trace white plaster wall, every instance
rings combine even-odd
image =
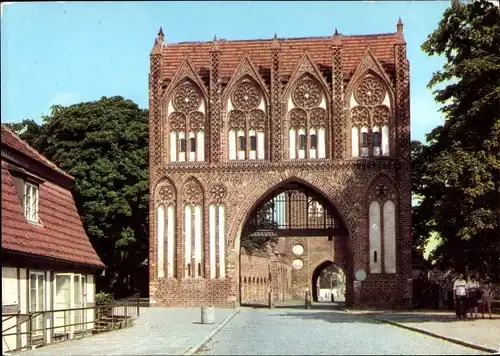
[[[19,301],[20,305],[20,310],[21,314],[26,314],[28,311],[28,276],[27,274],[28,272],[26,268],[20,268],[20,277],[19,281],[20,289]],[[25,334],[21,336],[21,344],[26,346],[27,342],[27,335]],[[21,326],[21,332],[23,333],[27,332],[27,323],[23,323]]]
[[[383,206],[384,228],[384,269],[386,273],[396,273],[396,247],[395,216],[395,204],[391,201],[386,201]]]
[[[265,157],[265,133],[261,131],[257,132],[257,158],[260,159],[264,159]]]
[[[211,204],[209,208],[209,237],[210,259],[210,278],[212,279],[216,278],[216,253],[217,253],[216,249],[217,227],[216,212],[217,214],[217,207],[215,204]]]
[[[95,277],[91,274],[87,274],[86,277],[86,295],[87,301],[86,299],[87,306],[94,306],[95,302],[95,292],[96,288],[94,278]],[[87,324],[87,329],[93,329],[94,325],[93,320],[94,322],[94,310],[87,310],[86,313],[87,313],[86,318],[87,322],[91,322]]]
[[[390,92],[386,91],[386,96],[385,96],[383,101],[382,104],[388,106],[386,107],[391,108],[390,97],[389,93]]]
[[[238,160],[244,160],[245,158],[245,150],[242,150],[242,147],[240,147],[240,137],[246,138],[245,131],[241,130],[238,130],[238,137],[237,141],[238,147],[238,153],[237,151]],[[245,147],[248,143],[245,139]]]
[[[200,106],[197,111],[202,112],[200,113],[206,114],[206,109],[205,102],[206,101],[202,100]]]
[[[229,144],[229,159],[232,160],[236,160],[237,155],[236,154],[236,134],[235,130],[231,129],[232,130],[229,130],[228,138]]]
[[[226,275],[226,258],[225,253],[226,249],[226,240],[225,217],[225,206],[221,205],[220,204],[218,213],[219,223],[218,225],[219,229],[219,266],[220,270],[219,271],[220,279],[224,279]]]
[[[321,103],[320,101],[319,107],[320,107],[326,110],[327,109],[326,100],[325,96],[322,93]]]
[[[304,159],[305,157],[305,149],[301,149],[300,146],[300,137],[301,135],[305,135],[305,129],[301,128],[300,128],[298,132],[298,137],[297,144],[299,148],[298,153],[298,158],[300,159]],[[307,144],[307,139],[306,141],[306,146]]]
[[[197,134],[197,148],[196,146],[197,152],[197,161],[204,161],[204,132],[203,130],[199,130]]]
[[[17,268],[6,267],[2,267],[2,306],[7,305],[19,305],[18,281],[17,276]],[[7,351],[13,350],[17,347],[16,342],[16,334],[11,336],[2,336],[2,350]],[[8,319],[2,315],[2,330],[5,330],[15,325],[17,320],[14,318]],[[12,328],[5,333],[15,333],[17,329]]]
[[[198,145],[196,144],[198,144],[195,140],[195,150],[193,151],[191,151],[191,140],[192,138],[196,138],[196,136],[194,132],[189,132],[189,134],[188,139],[186,143],[187,145],[186,149],[189,153],[189,161],[195,161],[196,159],[196,150]]]
[[[289,147],[290,159],[295,159],[296,155],[296,134],[295,129],[291,128],[289,132]]]
[[[249,132],[249,141],[247,144],[249,145],[248,150],[249,148],[249,159],[254,160],[255,160],[257,156],[257,152],[251,150],[251,137],[255,137],[256,136],[256,132],[254,129],[250,129]],[[257,147],[256,148],[257,150]]]
[[[191,259],[192,255],[191,256],[192,244],[191,238],[192,230],[191,232],[192,218],[192,211],[191,204],[190,206],[189,204],[185,206],[185,212],[184,216],[185,222],[185,263],[186,277],[188,277],[189,273],[187,269],[187,265],[191,263]]]
[[[369,211],[369,251],[370,253],[369,257],[369,261],[370,273],[381,273],[381,250],[380,211],[380,204],[376,201],[370,202]],[[377,262],[374,261],[374,254],[375,250],[377,253]]]
[[[377,147],[373,146],[373,156],[380,156],[381,154],[381,147]],[[372,129],[373,134],[377,132],[380,132],[380,127],[378,126],[374,126]],[[383,136],[382,139],[381,145],[383,145]]]
[[[358,104],[355,98],[353,92],[350,97],[349,104],[351,109],[358,105]]]
[[[325,129],[321,127],[318,130],[317,142],[318,150],[317,154],[319,159],[325,158],[326,149],[325,134]]]
[[[194,218],[194,227],[195,247],[194,245],[195,251],[195,276],[199,276],[198,265],[200,263],[202,263],[202,252],[203,244],[202,233],[203,225],[202,212],[202,208],[200,204],[195,205]]]
[[[387,125],[383,125],[382,128],[382,155],[385,156],[389,156],[390,152],[389,151],[389,126]]]
[[[164,255],[165,247],[164,243],[165,239],[165,213],[163,205],[160,205],[157,209],[157,237],[158,235],[157,242],[157,270],[158,278],[164,278]]]
[[[171,113],[175,111],[174,106],[173,108],[172,100],[170,99],[167,106],[167,119],[170,114]]]
[[[174,278],[175,254],[175,225],[174,204],[169,204],[167,211],[167,269],[167,278]]]
[[[179,148],[178,160],[183,162],[184,161],[186,160],[186,152],[180,152],[180,146]],[[178,144],[180,145],[180,141],[181,139],[185,139],[186,137],[184,132],[179,132],[178,135]],[[188,142],[186,142],[186,150],[184,151],[187,151],[188,146]]]
[[[262,95],[261,103],[260,101],[258,108],[259,109],[265,112],[266,113],[267,113],[265,101],[264,99],[264,95]],[[262,92],[260,93],[262,94]]]
[[[351,139],[352,153],[352,157],[359,157],[359,139],[360,141],[359,134],[359,129],[356,127],[352,127],[351,132]]]
[[[316,152],[317,154],[317,149],[311,148],[309,150],[309,158],[315,159],[317,157]],[[310,138],[310,143],[312,140],[311,136],[316,135],[317,139],[317,147],[319,143],[318,141],[318,137],[315,128],[311,128],[309,132]]]
[[[177,143],[178,145],[177,137],[177,133],[175,132],[171,132],[170,135],[170,161],[172,162],[176,162],[177,160]]]

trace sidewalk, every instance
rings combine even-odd
[[[475,348],[482,351],[496,353],[500,353],[500,314],[493,314],[493,319],[482,319],[480,313],[478,319],[457,320],[454,311],[433,310],[429,311],[422,311],[418,310],[410,311],[399,311],[353,310],[348,313],[360,315],[365,315],[384,322],[425,334],[443,339],[463,345]]]
[[[21,356],[78,355],[164,355],[171,354],[175,355],[192,354],[239,311],[238,309],[215,309],[214,313],[215,319],[213,324],[200,324],[201,314],[200,308],[158,308],[141,308],[139,317],[135,322],[134,326],[119,330],[107,332],[74,340],[52,344],[33,350],[8,354]]]

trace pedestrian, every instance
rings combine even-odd
[[[451,272],[450,272],[447,277],[446,280],[447,298],[448,304],[448,309],[452,310],[453,308],[454,310],[453,293],[453,285],[454,281],[453,280],[453,276]]]
[[[459,273],[458,277],[455,281],[453,285],[454,298],[456,309],[456,316],[460,319],[466,319],[466,310],[465,301],[467,297],[467,284],[464,278],[463,273]]]
[[[492,319],[491,310],[491,305],[493,297],[493,285],[492,285],[489,277],[487,277],[484,282],[482,286],[482,317],[484,320],[484,309],[486,308],[488,312],[489,316],[489,319]]]
[[[476,279],[476,278],[475,274],[471,275],[470,280],[467,284],[468,296],[468,300],[467,298],[468,303],[467,308],[470,309],[471,317],[472,319],[473,315],[473,311],[474,313],[474,317],[477,318],[479,301],[481,299],[481,295],[480,285]]]

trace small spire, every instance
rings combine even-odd
[[[402,34],[403,32],[403,23],[401,19],[401,17],[399,17],[397,25],[397,32],[398,34]]]
[[[339,34],[337,28],[335,28],[334,35],[335,36],[339,36]]]
[[[271,48],[274,49],[278,49],[280,48],[280,44],[276,33],[275,33],[272,41]]]
[[[164,34],[162,28],[163,27],[160,27],[157,38],[158,40],[158,44],[160,44],[160,45],[164,44]]]
[[[220,49],[219,46],[219,42],[216,35],[214,35],[212,47],[213,52],[214,51],[218,51]]]

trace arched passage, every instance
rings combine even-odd
[[[337,291],[341,292],[345,289],[346,277],[343,268],[331,260],[326,260],[318,265],[314,270],[312,274],[312,278],[311,282],[312,286],[312,300],[318,303],[321,291],[327,289],[327,299],[323,294],[321,299],[331,301],[331,292],[334,294],[334,299],[338,301],[339,293],[335,293]]]
[[[249,270],[253,271],[261,266],[266,269],[266,274],[270,268],[270,283],[260,288],[266,288],[265,297],[269,289],[276,300],[285,300],[289,293],[289,271],[291,276],[296,270],[302,268],[304,256],[297,255],[296,258],[284,258],[281,243],[287,238],[326,238],[332,246],[334,239],[349,245],[349,233],[343,218],[330,198],[325,194],[310,184],[299,179],[289,179],[268,190],[263,196],[258,199],[247,214],[237,240],[241,240],[240,249],[240,276],[245,275]],[[311,280],[313,270],[319,273],[327,266],[322,264],[321,268],[311,269],[311,261],[308,256],[307,264],[307,286]],[[341,263],[350,264],[353,256],[348,255]],[[260,250],[261,254],[247,253],[248,250]],[[241,298],[245,287],[240,284],[239,293]],[[267,259],[266,263],[258,262],[258,258]],[[342,251],[351,251],[348,247]],[[286,253],[291,254],[289,247]],[[267,302],[267,298],[263,298],[263,302]],[[269,260],[272,261],[269,268]],[[298,293],[303,297],[304,293]]]

